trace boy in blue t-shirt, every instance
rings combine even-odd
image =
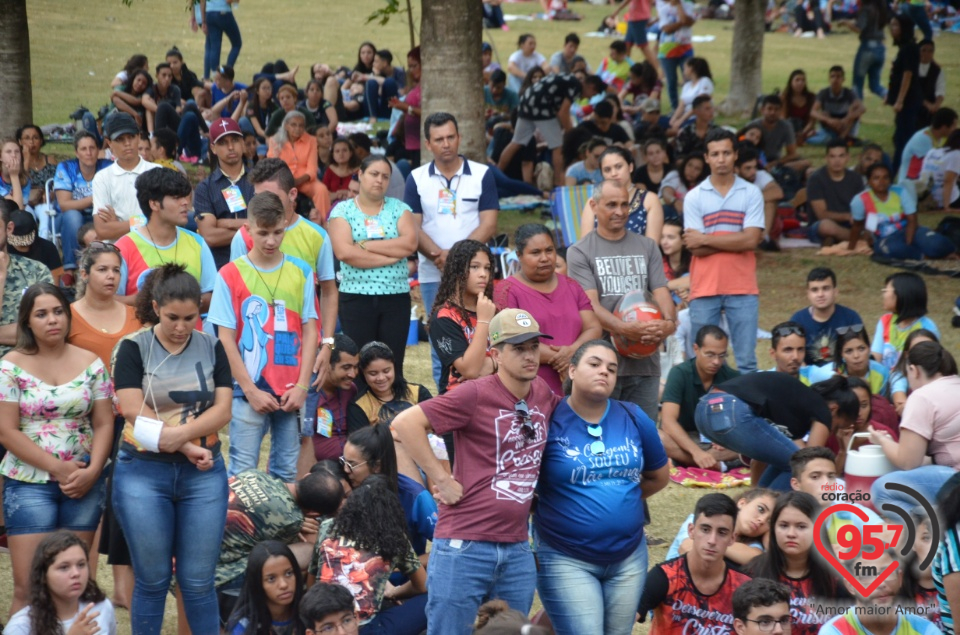
[[[811,270],[807,277],[807,297],[811,305],[796,312],[789,320],[803,326],[806,336],[805,364],[810,365],[822,365],[834,362],[833,354],[837,337],[837,328],[863,326],[864,322],[857,312],[837,303],[838,289],[836,275],[830,268],[818,267]]]

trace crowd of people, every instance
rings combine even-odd
[[[758,369],[759,293],[756,250],[778,250],[776,227],[784,200],[810,208],[809,238],[848,254],[864,250],[892,259],[955,258],[951,238],[917,224],[918,203],[945,210],[960,203],[958,113],[942,105],[945,82],[930,43],[913,44],[912,9],[886,18],[886,7],[865,2],[854,23],[863,41],[849,89],[842,65],[830,68],[828,86],[814,94],[796,70],[782,93],[758,101],[758,117],[737,132],[715,124],[710,65],[692,51],[695,4],[658,0],[654,27],[648,0],[625,0],[627,33],[591,73],[574,32],[548,61],[527,33],[503,70],[483,48],[489,155],[484,163],[461,156],[458,121],[449,112],[421,112],[419,47],[407,53],[405,69],[391,52],[364,41],[353,70],[316,63],[304,88],[282,60],[266,65],[248,86],[234,80],[240,35],[227,3],[200,2],[208,46],[201,80],[173,47],[151,75],[146,56],[135,54],[114,81],[113,111],[100,122],[90,114],[73,140],[76,158],[60,162],[42,152],[43,134],[31,123],[0,146],[0,448],[5,529],[14,579],[8,634],[115,633],[117,607],[127,608],[135,635],[161,633],[168,594],[177,596],[180,633],[245,635],[323,633],[630,633],[635,622],[651,620],[651,632],[952,633],[959,580],[960,377],[929,313],[925,279],[904,271],[887,277],[873,335],[856,310],[837,304],[839,281],[832,269],[816,266],[806,278],[807,305],[770,330],[771,369]],[[848,458],[869,438],[895,468],[872,485],[872,507],[829,515],[823,536],[839,553],[845,526],[872,523],[885,502],[917,504],[886,483],[907,484],[944,511],[942,541],[932,543],[930,519],[920,514],[913,550],[859,555],[845,563],[900,567],[868,597],[830,571],[813,546],[828,492],[842,491]],[[701,497],[660,565],[648,562],[649,499],[668,486],[670,466],[720,472],[747,467],[755,487],[735,500],[721,493]],[[517,265],[507,272],[492,248],[502,197],[592,183],[575,243],[540,223],[524,223],[512,236]],[[899,52],[888,84],[897,118],[893,156],[867,142],[855,170],[847,168],[863,114],[862,81],[886,93],[863,58],[881,56],[887,22]],[[406,349],[419,298],[425,308],[435,388],[410,382]],[[392,120],[387,137],[336,136],[340,122]],[[113,566],[113,596],[108,599],[94,580],[99,553]],[[657,312],[655,320],[624,321],[625,306],[639,296]],[[817,170],[796,151],[800,144],[825,144],[825,165]],[[38,206],[54,206],[54,240],[39,238]],[[232,39],[227,66],[213,54],[211,28]],[[182,163],[199,161],[211,170],[193,185]],[[433,160],[420,164],[420,130]],[[544,609],[529,623],[535,591]]]

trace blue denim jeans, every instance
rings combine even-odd
[[[582,635],[590,633],[606,635],[631,635],[646,576],[648,557],[645,537],[636,550],[621,562],[605,566],[592,564],[563,554],[542,542],[537,542],[537,555],[539,566],[537,585],[540,598],[557,635]]]
[[[923,39],[933,40],[934,36],[925,5],[915,5],[908,3],[901,3],[901,11],[910,17],[916,26],[923,34]]]
[[[795,443],[771,425],[770,421],[754,414],[750,406],[731,394],[713,391],[706,394],[700,399],[695,412],[695,422],[699,432],[718,445],[756,460],[766,463],[768,467],[757,486],[786,491],[790,490],[790,459],[798,449]]]
[[[721,295],[696,298],[690,302],[689,313],[691,325],[691,339],[695,338],[700,328],[707,325],[721,326],[721,312],[726,314],[737,367],[741,373],[751,372],[757,369],[756,349],[759,308],[758,295]]]
[[[864,99],[864,83],[869,80],[870,91],[882,99],[886,98],[887,90],[881,85],[881,73],[883,68],[885,56],[885,47],[881,41],[869,40],[861,43],[856,53],[853,68],[853,83],[854,89],[860,99]]]
[[[214,586],[214,575],[226,518],[228,495],[226,470],[222,456],[218,454],[211,470],[200,471],[193,464],[146,460],[121,449],[118,453],[114,469],[112,500],[116,516],[129,543],[135,578],[131,615],[132,635],[160,635],[166,598],[169,592],[175,557],[177,584],[182,597],[189,626],[193,633],[219,633],[218,601]]]
[[[233,476],[247,469],[257,469],[259,462],[261,445],[268,431],[271,437],[270,453],[268,468],[270,474],[286,482],[294,482],[296,478],[296,467],[300,446],[299,427],[296,412],[286,412],[279,410],[265,414],[257,413],[245,398],[234,397],[232,403],[232,414],[229,430],[229,463],[228,476]]]
[[[366,82],[365,102],[367,106],[367,116],[379,119],[390,119],[392,110],[388,103],[393,98],[398,97],[400,88],[395,79],[391,77],[383,80],[382,85],[375,80],[371,79]]]
[[[537,575],[532,548],[528,542],[506,543],[443,539],[437,538],[432,544],[427,582],[429,598],[427,602],[428,635],[470,635],[479,605],[492,599],[503,599],[512,608],[526,615],[530,611],[536,586]]]
[[[418,635],[427,629],[426,606],[428,597],[425,593],[406,600],[402,604],[393,606],[388,609],[379,611],[372,620],[360,628],[360,635]]]
[[[207,12],[206,16],[207,22],[207,33],[205,43],[204,68],[204,78],[212,78],[211,73],[219,69],[223,35],[227,36],[231,44],[231,48],[227,59],[226,66],[235,67],[242,45],[240,29],[232,12]]]
[[[439,287],[439,282],[420,282],[420,290],[423,303],[428,316],[432,315],[432,309]],[[442,367],[436,350],[431,341],[432,375],[437,386],[439,386]]]
[[[692,54],[677,58],[668,58],[660,57],[659,60],[665,77],[667,82],[667,90],[672,111],[677,109],[679,101],[678,94],[678,74],[686,60],[693,55]]]
[[[60,233],[63,256],[64,270],[72,270],[77,268],[77,253],[80,249],[77,233],[84,223],[93,222],[93,213],[77,210],[68,210],[61,213],[57,218],[59,222],[56,230]]]
[[[956,251],[956,247],[949,238],[926,227],[920,226],[916,229],[913,242],[907,245],[905,230],[900,230],[882,239],[875,240],[874,249],[875,254],[888,258],[908,260],[935,259],[942,259]]]
[[[59,483],[53,481],[45,483],[29,483],[6,477],[3,480],[3,509],[8,535],[15,535],[49,533],[61,529],[77,532],[94,532],[100,521],[104,505],[106,474],[102,474],[86,495],[78,499],[68,497],[61,491]]]
[[[897,518],[897,514],[882,510],[882,504],[890,503],[898,506],[908,513],[920,504],[914,497],[902,492],[885,489],[885,483],[899,483],[915,490],[935,507],[937,494],[949,478],[957,472],[951,466],[927,465],[910,470],[892,472],[877,479],[871,487],[871,502],[876,510],[886,517]]]

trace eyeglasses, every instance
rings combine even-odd
[[[532,423],[530,412],[525,400],[522,399],[515,403],[515,421],[521,422],[521,432],[526,440],[533,440],[536,435],[536,431]]]
[[[799,326],[783,326],[775,330],[776,335],[780,337],[786,337],[790,335],[798,335],[802,337],[806,337],[803,331]]]
[[[588,424],[587,429],[589,435],[595,439],[589,446],[590,452],[594,455],[603,455],[605,451],[605,445],[602,440],[602,435],[603,431],[601,426],[598,424]]]
[[[120,250],[114,244],[102,241],[91,241],[88,246],[89,249],[98,250],[107,250],[115,252],[120,254]]]
[[[351,472],[364,465],[369,461],[365,461],[360,463],[353,463],[349,461],[343,456],[339,457],[339,461],[342,467],[346,470]]]
[[[358,626],[356,617],[352,615],[348,615],[341,620],[338,624],[324,624],[314,632],[324,635],[329,635],[339,631],[350,633],[354,632]]]
[[[769,618],[763,618],[759,620],[755,620],[747,618],[744,621],[757,623],[760,632],[773,632],[775,625],[779,624],[783,632],[790,632],[792,624],[791,623],[791,617],[788,615],[777,620]]]
[[[857,325],[845,326],[837,327],[835,330],[838,335],[845,335],[848,333],[852,333],[857,334],[863,332],[864,328],[864,324],[855,324]]]
[[[729,355],[729,351],[725,351],[722,353],[713,353],[709,352],[701,353],[702,357],[709,361],[713,361],[724,360],[728,359]]]

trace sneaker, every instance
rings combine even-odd
[[[199,157],[190,156],[183,152],[179,158],[180,161],[185,163],[196,164],[199,162]]]
[[[504,23],[501,27],[502,30],[506,32],[510,30],[509,25],[505,24]]]

